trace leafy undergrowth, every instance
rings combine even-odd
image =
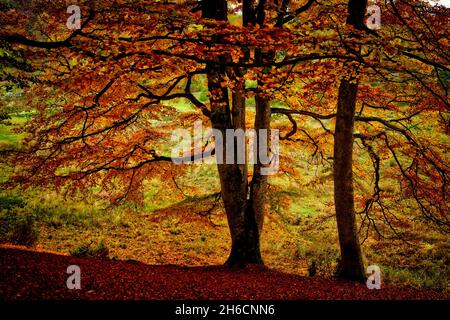
[[[104,216],[99,213],[93,215],[93,221],[82,218],[76,222],[65,224],[59,222],[58,213],[48,213],[50,217],[43,219],[43,223],[37,223],[40,236],[36,247],[81,256],[96,256],[96,248],[106,246],[109,258],[121,260],[135,260],[154,265],[161,265],[168,264],[190,266],[203,266],[223,264],[226,260],[231,242],[226,219],[224,212],[220,210],[211,215],[205,213],[211,206],[212,198],[207,197],[186,200],[163,209],[159,209],[152,212],[142,212],[123,208]],[[292,237],[284,231],[284,225],[270,214],[265,222],[264,233],[262,239],[262,253],[268,266],[272,268],[288,272],[305,274],[307,268],[306,261],[297,261],[294,266],[292,259],[297,255],[297,245]]]
[[[369,290],[365,285],[328,279],[294,275],[253,267],[242,270],[230,270],[220,266],[202,267],[152,266],[137,262],[111,261],[89,258],[79,258],[48,253],[7,248],[0,248],[0,255],[0,296],[6,300],[65,299],[112,300],[137,299],[183,299],[196,300],[217,299],[221,300],[256,299],[260,300],[283,299],[305,300],[310,299],[334,300],[341,299],[387,299],[391,300],[404,299],[449,299],[450,295],[430,290],[417,290],[409,288],[385,287],[379,290]],[[81,272],[81,290],[68,290],[66,285],[67,277],[66,270],[69,265],[79,265]]]

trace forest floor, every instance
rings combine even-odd
[[[187,267],[171,265],[149,265],[135,261],[118,261],[76,257],[47,252],[2,246],[0,250],[0,300],[80,299],[93,300],[119,300],[138,299],[161,300],[176,299],[205,300],[209,299],[226,300],[230,299],[245,300],[276,300],[281,299],[294,300],[312,300],[316,299],[333,300],[374,299],[378,300],[417,299],[450,299],[450,294],[429,290],[404,287],[384,286],[379,290],[369,290],[366,285],[316,277],[308,277],[283,273],[267,269],[252,267],[246,269],[232,270],[220,266],[198,267]],[[69,290],[65,284],[69,276],[66,272],[69,265],[78,265],[81,270],[81,290]]]
[[[222,203],[217,198],[220,187],[216,164],[193,164],[184,168],[183,172],[171,178],[164,176],[152,176],[144,185],[143,203],[126,202],[112,207],[107,193],[97,188],[88,188],[72,193],[34,187],[27,190],[1,190],[0,195],[0,244],[24,245],[30,248],[79,257],[93,256],[123,261],[136,260],[147,265],[180,265],[194,267],[222,265],[228,257],[231,241],[226,214]],[[312,273],[321,278],[333,278],[340,258],[339,242],[334,208],[332,164],[313,161],[309,154],[298,151],[298,144],[287,144],[283,152],[295,163],[292,169],[283,168],[278,175],[271,176],[269,182],[269,197],[270,209],[265,218],[261,239],[261,255],[269,270],[306,277]],[[387,202],[393,217],[388,225],[380,217],[376,228],[362,229],[362,216],[358,216],[365,265],[379,265],[384,286],[404,286],[450,292],[450,235],[440,232],[418,217],[417,209],[407,198],[403,202]],[[19,147],[22,136],[16,131],[32,117],[31,112],[21,112],[12,115],[8,123],[0,121],[0,149]],[[365,203],[363,195],[373,194],[372,179],[366,174],[372,170],[372,160],[362,151],[354,157],[363,164],[355,176],[355,187],[359,196],[359,207]],[[391,178],[384,182],[384,188],[393,194],[403,192],[395,179]],[[0,165],[0,182],[5,182],[13,171],[11,167]],[[274,117],[276,127],[285,127],[290,130],[290,122],[283,117]],[[395,161],[385,162],[386,169],[396,166]],[[190,105],[180,103],[181,112]]]

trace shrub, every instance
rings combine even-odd
[[[15,207],[22,208],[25,206],[25,202],[21,197],[17,196],[0,196],[0,210],[5,210],[9,211],[15,208]]]
[[[71,256],[82,257],[93,257],[103,259],[108,259],[109,257],[109,250],[103,241],[102,239],[97,245],[98,246],[93,247],[92,244],[93,242],[82,244],[74,249],[70,251]]]
[[[308,263],[308,272],[309,276],[320,275],[329,277],[334,276],[338,263],[339,255],[339,251],[334,246],[323,244],[312,244],[304,248],[299,245],[299,247],[296,256],[300,259],[305,259]]]
[[[11,119],[11,116],[6,112],[2,110],[0,112],[0,121],[7,120]]]
[[[19,210],[15,212],[8,211],[0,216],[0,242],[6,243],[10,243],[22,245],[31,246],[37,241],[38,237],[38,231],[35,225],[35,219],[31,216],[24,214],[23,210]]]

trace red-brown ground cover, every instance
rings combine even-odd
[[[0,248],[0,300],[75,299],[100,300],[157,299],[197,299],[201,300],[212,299],[226,300],[231,299],[255,299],[262,300],[297,299],[301,300],[320,299],[332,300],[343,299],[450,299],[450,294],[435,291],[383,286],[381,290],[369,290],[365,285],[315,277],[305,277],[256,268],[236,269],[231,270],[221,266],[207,267],[155,266],[132,261],[117,261],[83,258],[10,248]],[[68,276],[66,272],[68,265],[78,265],[81,269],[81,290],[70,290],[65,286]]]

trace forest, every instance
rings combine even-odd
[[[0,300],[95,299],[265,299],[450,299],[450,223],[449,219],[450,127],[449,85],[450,79],[450,2],[421,0],[76,0],[0,0]],[[68,266],[82,275],[71,288]],[[118,283],[107,283],[112,276]]]

